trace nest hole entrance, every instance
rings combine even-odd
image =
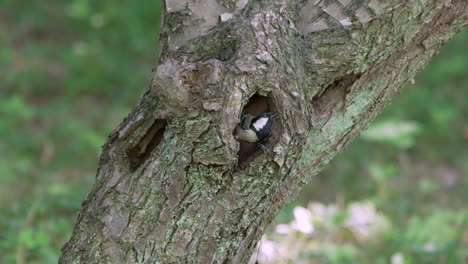
[[[257,116],[263,113],[271,112],[275,113],[275,108],[270,97],[260,95],[257,93],[250,98],[248,102],[243,109],[242,114],[249,114],[255,116]],[[238,169],[245,169],[249,163],[255,159],[259,156],[264,152],[261,148],[258,143],[252,143],[241,140],[239,140],[240,147],[238,153]],[[279,125],[279,119],[275,118],[273,122],[272,132],[271,136],[263,143],[271,152],[274,141],[277,141],[275,137],[276,131],[278,131]]]

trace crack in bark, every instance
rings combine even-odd
[[[316,119],[314,123],[318,121],[326,122],[330,118],[331,114],[337,111],[342,111],[345,107],[346,96],[349,92],[352,85],[359,79],[362,74],[354,74],[342,77],[333,82],[333,84],[326,88],[325,88],[323,92],[315,97],[312,101],[312,106],[314,110],[314,119]],[[336,109],[338,106],[340,109]]]
[[[207,220],[201,229],[200,233],[203,234],[200,237],[204,237],[203,235],[210,224],[211,222],[212,217],[215,215],[215,211],[214,210],[210,210],[210,212],[207,217]],[[199,255],[201,254],[199,250],[202,243],[203,243],[203,239],[202,241],[198,241],[198,244],[196,245],[195,252],[198,252],[195,254]],[[190,243],[191,244],[193,241],[190,242]]]
[[[166,125],[166,120],[162,119],[156,119],[153,124],[148,130],[138,143],[133,147],[128,150],[127,153],[130,165],[130,171],[133,172],[143,163],[149,158],[151,152],[158,146],[161,141],[163,137]]]

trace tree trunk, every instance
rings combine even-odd
[[[155,70],[152,83],[132,112],[109,137],[103,148],[95,186],[84,202],[70,241],[63,248],[60,263],[246,263],[261,234],[278,211],[298,193],[301,187],[366,127],[390,100],[438,51],[444,43],[467,25],[466,0],[313,0],[305,1],[203,0],[166,0],[161,38],[161,53],[159,65]],[[243,112],[257,114],[266,111],[278,113],[272,136],[266,146],[272,151],[264,153],[251,146],[240,146],[232,134]]]

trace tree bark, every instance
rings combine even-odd
[[[159,65],[154,71],[152,83],[128,117],[112,132],[103,148],[95,186],[84,202],[70,241],[63,247],[60,263],[246,263],[261,234],[278,211],[298,193],[301,187],[367,126],[382,109],[448,40],[467,25],[466,0],[321,0],[298,1],[210,0],[166,0],[163,10],[164,18],[161,36]],[[277,113],[273,134],[267,145],[271,152],[239,153],[239,144],[232,134],[243,111],[260,112],[267,110]]]

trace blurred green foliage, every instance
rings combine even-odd
[[[11,0],[2,0],[0,4],[0,147],[0,255],[0,263],[56,263],[60,253],[60,248],[69,237],[81,202],[89,191],[94,181],[100,149],[107,136],[130,110],[149,83],[151,70],[155,66],[161,5],[160,1],[102,1],[80,0],[62,1],[56,0],[23,2]],[[411,85],[346,152],[340,155],[326,171],[312,180],[296,201],[282,211],[275,222],[286,222],[292,219],[293,208],[313,200],[329,204],[348,204],[354,201],[369,200],[390,219],[393,228],[390,237],[373,245],[366,246],[327,244],[320,259],[324,263],[374,263],[378,259],[387,264],[394,252],[403,252],[406,263],[460,263],[467,261],[465,228],[468,191],[468,61],[466,47],[468,32],[465,31],[448,44],[416,81],[416,85]],[[436,249],[430,255],[423,249],[429,243],[435,243]],[[345,216],[336,217],[337,226],[344,221]]]
[[[61,247],[69,237],[81,202],[89,191],[94,181],[100,150],[107,136],[130,110],[149,83],[151,72],[156,62],[161,2],[152,0],[132,1],[102,1],[80,0],[64,1],[56,0],[23,2],[10,0],[2,0],[0,6],[0,118],[0,231],[0,263],[57,263]]]

